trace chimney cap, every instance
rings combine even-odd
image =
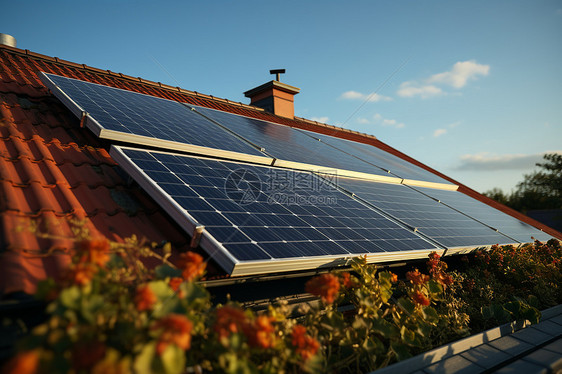
[[[294,95],[299,93],[300,89],[296,87],[277,81],[271,81],[266,83],[245,92],[244,93],[245,97],[251,98],[264,91],[272,89],[277,89],[288,93]]]
[[[6,45],[12,47],[16,47],[16,39],[12,36],[8,34],[2,33],[0,33],[0,45]]]
[[[272,69],[271,71],[270,69],[270,74],[275,74],[276,76],[276,81],[280,81],[280,74],[284,74],[286,73],[286,69]]]

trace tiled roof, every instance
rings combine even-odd
[[[154,201],[135,185],[130,185],[126,176],[108,154],[109,143],[96,137],[88,130],[79,126],[80,121],[49,92],[39,79],[37,73],[42,71],[220,110],[341,137],[374,145],[427,169],[453,182],[458,183],[399,152],[371,136],[299,118],[293,120],[276,116],[257,108],[170,86],[66,61],[7,46],[0,46],[0,270],[0,296],[20,291],[32,293],[38,280],[57,273],[68,261],[68,250],[71,246],[69,218],[83,220],[93,235],[101,235],[118,241],[135,234],[154,242],[170,241],[177,251],[188,249],[189,239],[185,234]],[[38,221],[46,237],[40,238],[28,228]],[[480,199],[487,199],[462,185],[460,190]],[[493,202],[497,207],[529,222],[525,217]],[[534,221],[535,226],[545,228]],[[561,236],[550,229],[551,234]],[[211,269],[211,275],[219,272]]]

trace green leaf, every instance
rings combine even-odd
[[[134,364],[135,373],[140,374],[150,374],[154,372],[154,360],[156,357],[156,342],[150,342],[142,348],[141,352],[135,357]]]
[[[493,318],[493,312],[490,306],[485,306],[481,308],[481,312],[484,319],[489,319]]]
[[[428,323],[421,321],[418,322],[417,330],[418,334],[424,337],[428,337],[430,334],[432,329],[432,325]]]
[[[491,307],[493,315],[496,320],[500,322],[510,322],[512,318],[511,315],[502,305],[498,304],[492,304]]]
[[[433,307],[429,306],[428,306],[424,308],[423,309],[423,314],[426,321],[430,323],[437,323],[439,320],[439,316],[437,312]]]
[[[411,314],[414,312],[416,304],[410,299],[408,298],[401,297],[398,301],[397,303],[400,308],[406,312],[406,313]]]
[[[79,303],[81,296],[80,290],[78,286],[71,286],[71,287],[63,289],[60,294],[59,299],[62,305],[67,308],[75,310],[79,308]]]
[[[530,307],[523,311],[522,316],[523,318],[528,320],[533,324],[535,324],[539,322],[541,315],[541,314],[536,308]]]
[[[401,343],[397,342],[392,342],[390,346],[391,349],[396,356],[398,361],[401,361],[408,358],[412,357],[412,356],[407,346]]]
[[[516,316],[519,315],[520,312],[522,307],[521,302],[517,301],[512,301],[514,302],[508,302],[504,304],[504,308]]]
[[[182,273],[182,271],[176,268],[174,268],[166,264],[163,264],[156,267],[155,270],[156,277],[159,279],[171,278],[176,277],[181,277]]]
[[[400,331],[400,336],[403,342],[411,346],[421,346],[421,342],[419,338],[417,337],[415,332],[409,329],[404,326],[403,325]]]
[[[436,281],[432,279],[428,282],[428,289],[430,293],[432,296],[433,297],[441,295],[443,292],[443,288],[441,284]]]
[[[206,289],[202,286],[192,282],[183,282],[180,286],[180,290],[183,292],[184,298],[192,308],[196,308],[199,306],[205,305],[209,300],[210,295]]]
[[[539,300],[536,296],[532,295],[529,295],[527,299],[529,305],[535,308],[539,308]]]
[[[385,338],[389,339],[398,336],[399,330],[398,332],[398,328],[385,320],[380,318],[378,319],[374,319],[372,325],[372,330],[379,333],[381,335]]]
[[[106,304],[106,302],[102,296],[98,294],[93,294],[82,298],[80,305],[80,311],[84,319],[90,323],[95,324],[95,321],[100,310],[106,305],[112,305],[110,304]]]
[[[171,344],[166,347],[160,358],[162,362],[162,365],[166,374],[179,374],[183,372],[185,368],[185,361],[186,363],[185,355],[182,349],[178,347],[174,344]]]

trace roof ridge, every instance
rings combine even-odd
[[[38,59],[61,65],[80,69],[89,72],[106,75],[139,83],[175,92],[186,94],[193,96],[210,99],[216,101],[239,106],[259,112],[264,112],[264,110],[260,108],[239,102],[234,101],[223,98],[219,98],[212,95],[205,94],[185,89],[178,86],[174,86],[137,77],[130,76],[125,74],[102,69],[58,58],[45,55],[25,49],[25,50],[0,44],[0,50],[5,49],[13,53]]]

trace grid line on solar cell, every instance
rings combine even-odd
[[[240,197],[236,194],[252,187],[237,181],[229,184],[229,178],[243,167],[245,173],[253,174],[263,184],[268,184],[268,172],[275,168],[263,167],[148,151],[121,148],[126,156],[172,199],[180,205],[239,261],[279,259],[320,256],[345,256],[400,251],[411,251],[436,249],[432,244],[374,211],[370,208],[335,189],[324,191],[308,190],[304,188],[291,190],[289,195],[299,198],[307,204],[283,203],[281,196],[284,192],[269,191],[266,185],[261,186],[253,201],[246,204],[234,200]],[[290,170],[283,170],[288,178],[295,178],[304,173]],[[306,173],[313,181],[318,178],[312,174]],[[328,200],[334,197],[326,205],[320,199]],[[244,181],[253,180],[247,177]]]
[[[421,233],[448,248],[463,247],[473,247],[497,244],[505,244],[514,243],[515,241],[472,219],[426,196],[407,186],[401,185],[392,185],[339,177],[337,183],[339,187],[352,192],[359,198],[366,201],[387,214],[415,228]]]
[[[277,159],[330,168],[354,171],[388,177],[389,173],[360,159],[321,142],[309,136],[294,128],[269,122],[201,107],[193,106],[196,111],[226,127],[264,149],[266,153]]]
[[[522,243],[532,242],[534,238],[543,241],[549,240],[551,236],[519,220],[469,196],[457,191],[440,191],[431,189],[416,187],[415,189],[442,202],[444,204],[492,227],[504,234],[517,240]]]
[[[105,129],[118,132],[190,145],[219,149],[259,156],[264,155],[250,145],[222,129],[183,105],[173,101],[133,92],[50,74],[45,74],[61,91]]]
[[[332,147],[388,172],[393,175],[400,178],[409,179],[439,183],[450,184],[450,182],[430,172],[397,157],[376,147],[365,144],[331,136],[323,134],[309,132],[309,131],[297,129],[306,135],[319,140]]]

